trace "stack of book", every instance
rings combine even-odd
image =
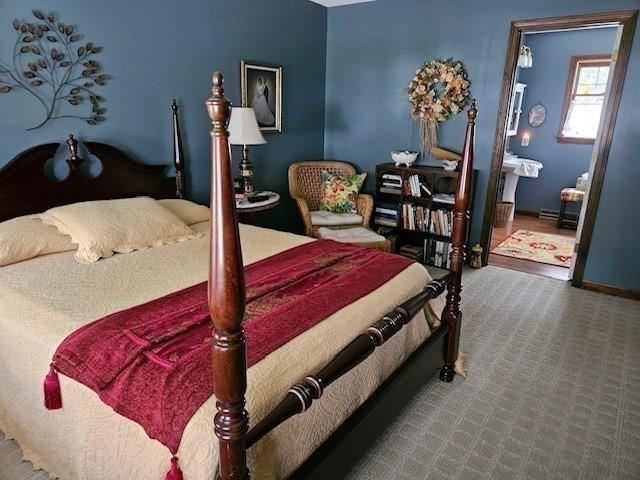
[[[436,267],[443,268],[450,268],[450,259],[451,243],[439,241],[429,238],[424,240],[424,249],[423,247],[424,255],[423,262],[426,264],[430,264]]]
[[[430,225],[429,232],[440,236],[451,237],[453,216],[451,211],[441,210],[432,210],[430,214],[431,220]]]
[[[418,261],[422,261],[424,256],[424,252],[423,248],[418,246],[414,245],[407,244],[402,246],[398,249],[398,253],[404,256]]]
[[[424,232],[427,232],[429,228],[429,220],[430,216],[429,209],[425,207],[416,205],[409,203],[402,203],[402,228],[409,230],[416,230]]]
[[[394,227],[386,226],[380,226],[380,225],[375,228],[375,232],[381,235],[386,237],[393,234],[394,232]]]
[[[381,193],[401,195],[402,191],[403,184],[401,176],[396,174],[387,173],[382,175],[382,184],[379,189]]]
[[[452,206],[455,202],[455,199],[454,194],[437,193],[432,196],[434,202],[435,201],[441,203],[452,204]]]
[[[377,202],[375,210],[374,223],[380,225],[391,227],[398,227],[398,210],[396,205],[389,203],[381,202]]]

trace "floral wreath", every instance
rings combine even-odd
[[[422,147],[423,154],[429,152],[437,142],[437,124],[447,120],[460,111],[470,102],[470,83],[466,70],[461,62],[453,59],[432,60],[425,63],[423,67],[417,70],[408,87],[409,98],[412,118],[420,123]]]

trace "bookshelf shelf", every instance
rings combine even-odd
[[[379,232],[387,237],[394,237],[395,251],[415,259],[427,265],[443,268],[447,268],[451,241],[449,234],[451,229],[452,213],[454,206],[452,202],[458,177],[458,171],[447,171],[439,167],[416,165],[409,167],[397,167],[392,163],[377,164],[376,173],[375,209],[373,223]],[[473,181],[473,191],[478,172],[474,170]],[[443,196],[450,201],[442,201]],[[432,198],[435,194],[440,200]]]

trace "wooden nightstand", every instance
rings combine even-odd
[[[278,193],[270,191],[264,191],[259,193],[269,195],[269,199],[261,202],[256,202],[252,203],[245,199],[241,200],[236,200],[236,207],[239,217],[240,223],[251,224],[253,218],[256,213],[273,209],[279,205],[280,196]]]

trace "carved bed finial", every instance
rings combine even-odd
[[[78,142],[71,133],[66,141],[69,150],[70,156],[67,162],[70,167],[72,171],[76,170],[83,161],[78,154]]]
[[[213,135],[227,135],[226,127],[230,116],[230,110],[231,106],[229,101],[224,97],[224,82],[222,74],[219,72],[215,72],[213,76],[213,80],[212,95],[206,102],[208,113],[214,127],[211,133]]]
[[[475,97],[471,99],[471,105],[467,113],[469,121],[474,123],[477,116],[478,111],[477,110],[477,101]]]

